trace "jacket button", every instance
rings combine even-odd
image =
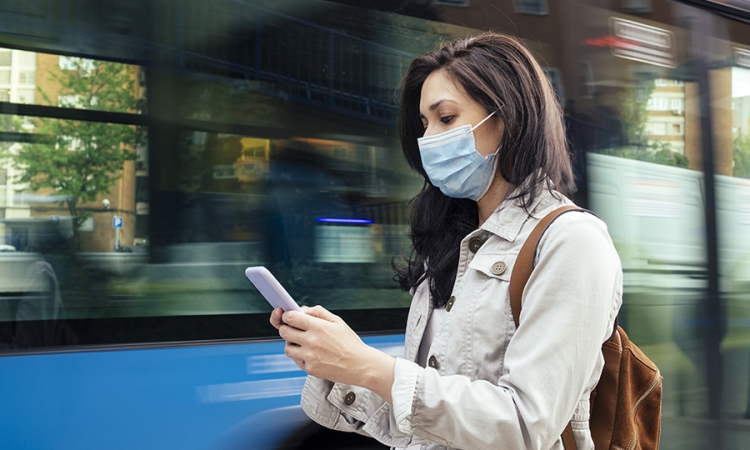
[[[450,312],[456,300],[454,296],[451,296],[446,304],[446,311],[449,312]]]
[[[498,261],[493,264],[491,268],[491,272],[496,275],[500,275],[504,273],[505,272],[507,267],[506,263],[502,261]]]
[[[469,250],[473,253],[475,253],[480,249],[484,242],[482,239],[478,238],[474,238],[470,240],[469,245]]]
[[[356,398],[356,395],[352,392],[348,392],[345,397],[344,399],[344,403],[348,406],[352,405],[354,402]]]
[[[437,370],[439,365],[438,366],[438,362],[435,356],[433,355],[432,357],[431,355],[428,361],[428,366]]]

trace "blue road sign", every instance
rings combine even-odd
[[[119,216],[114,216],[112,220],[112,227],[115,229],[119,229],[123,227],[123,218]]]

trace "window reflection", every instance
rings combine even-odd
[[[731,68],[731,77],[727,77],[725,89],[731,92],[731,120],[727,121],[727,135],[731,124],[732,152],[732,169],[728,176],[717,177],[718,217],[721,234],[724,243],[721,247],[721,271],[724,282],[721,288],[726,300],[727,330],[721,342],[723,361],[723,379],[724,383],[723,410],[728,419],[743,419],[750,416],[750,250],[746,237],[750,229],[750,169],[750,74],[750,65],[745,64],[745,50],[735,49],[735,66]]]
[[[106,61],[65,57],[60,55],[5,49],[0,51],[0,91],[7,90],[6,102],[41,105],[49,108],[43,117],[1,115],[0,120],[0,246],[0,295],[4,300],[0,307],[0,345],[10,350],[76,343],[77,337],[66,324],[68,320],[108,315],[114,298],[121,294],[112,288],[112,282],[147,261],[148,255],[135,245],[146,243],[147,228],[137,225],[148,213],[148,200],[141,196],[141,208],[136,212],[136,177],[147,180],[147,167],[136,167],[136,161],[147,160],[146,131],[133,120],[120,123],[102,118],[97,111],[125,113],[120,117],[137,116],[144,99],[142,86],[137,82],[139,67]],[[72,115],[57,107],[85,110]]]

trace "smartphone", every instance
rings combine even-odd
[[[264,297],[273,308],[281,307],[285,311],[302,311],[299,306],[267,268],[259,265],[254,267],[248,267],[245,271],[246,276]]]

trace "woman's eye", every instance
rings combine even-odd
[[[440,118],[440,119],[442,123],[447,124],[451,122],[453,120],[454,116],[444,116]]]

